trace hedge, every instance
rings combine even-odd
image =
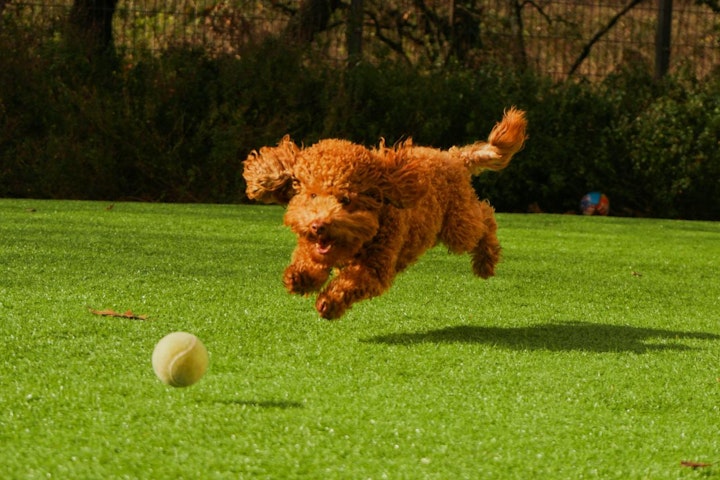
[[[472,71],[451,66],[437,71],[420,71],[400,64],[360,64],[350,70],[268,41],[236,58],[210,58],[200,51],[182,48],[117,63],[112,69],[97,67],[58,44],[41,44],[28,33],[4,29],[0,37],[0,73],[0,197],[22,197],[187,202],[244,202],[241,162],[252,149],[275,143],[287,133],[304,145],[334,135],[372,146],[382,137],[390,144],[411,136],[416,143],[443,148],[484,138],[507,106],[514,105],[527,110],[530,124],[527,146],[504,172],[486,174],[475,180],[479,196],[489,198],[499,211],[576,212],[583,193],[600,189],[610,197],[612,214],[693,219],[720,220],[720,75],[698,80],[682,73],[656,82],[645,67],[625,68],[600,83],[579,82],[557,83],[533,73],[490,64]]]

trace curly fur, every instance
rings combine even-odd
[[[283,277],[284,285],[290,293],[307,294],[318,292],[315,307],[321,316],[328,319],[339,318],[355,302],[382,294],[390,287],[396,275],[413,263],[428,249],[441,242],[453,253],[471,253],[473,273],[483,278],[493,276],[500,254],[493,208],[485,201],[478,201],[471,184],[471,176],[486,170],[501,170],[524,145],[527,122],[523,111],[513,108],[506,111],[503,120],[494,127],[487,141],[443,151],[433,148],[414,146],[411,139],[391,149],[382,143],[377,148],[369,149],[345,140],[327,139],[306,148],[297,147],[286,135],[276,147],[265,147],[251,153],[243,165],[248,197],[262,202],[288,205],[283,222],[297,235],[298,243]]]

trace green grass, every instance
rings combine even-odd
[[[720,465],[693,470],[680,465],[681,460],[720,461],[720,224],[713,223],[540,215],[498,215],[505,257],[496,277],[486,282],[472,277],[468,258],[433,249],[397,280],[387,295],[355,305],[341,321],[327,322],[316,317],[311,299],[286,295],[279,280],[294,245],[292,234],[281,226],[282,209],[271,207],[140,204],[75,202],[0,200],[0,477],[12,479],[55,478],[175,478],[519,479],[538,478],[663,479],[720,477]],[[193,332],[205,342],[212,361],[205,379],[186,389],[167,388],[155,378],[149,361],[155,342],[176,329]],[[93,316],[86,307],[148,314],[148,322]]]

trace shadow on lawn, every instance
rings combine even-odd
[[[583,351],[599,353],[608,352],[621,352],[644,353],[650,351],[675,350],[688,350],[692,348],[678,342],[685,339],[720,340],[720,335],[700,332],[688,332],[591,323],[578,321],[574,322],[544,324],[525,327],[508,327],[454,326],[422,332],[397,333],[372,337],[363,341],[370,343],[409,346],[422,343],[482,343],[507,348],[521,350]]]

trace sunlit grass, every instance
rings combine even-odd
[[[3,478],[573,478],[655,479],[716,477],[719,467],[685,468],[681,460],[711,463],[720,459],[720,367],[720,281],[720,225],[713,223],[538,215],[498,215],[505,256],[496,277],[486,282],[472,277],[469,258],[448,255],[440,246],[399,277],[387,295],[355,305],[341,321],[327,322],[316,317],[312,299],[286,295],[280,280],[295,240],[281,224],[282,209],[272,207],[144,204],[0,200],[0,471]],[[165,333],[188,330],[204,340],[212,362],[204,379],[186,390],[169,388],[156,380],[149,361],[154,345]],[[87,307],[148,314],[148,321],[95,316]]]

